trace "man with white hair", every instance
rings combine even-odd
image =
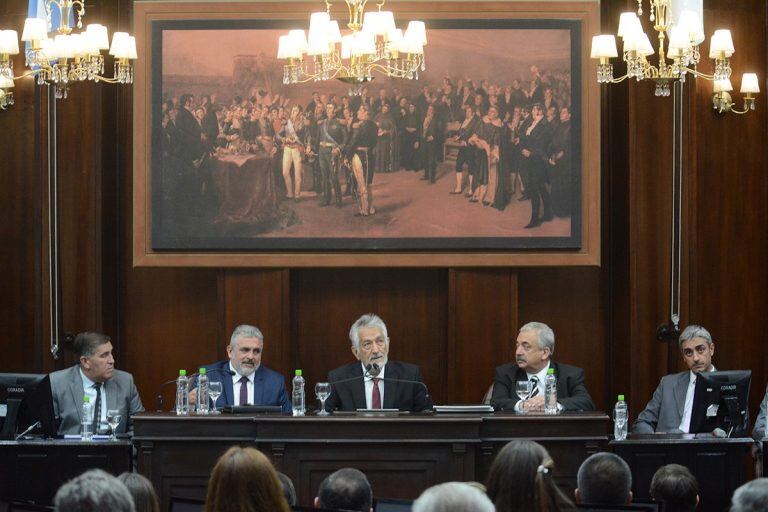
[[[54,499],[55,509],[60,512],[100,512],[106,510],[113,512],[134,512],[135,508],[134,501],[127,487],[118,479],[99,469],[94,469],[86,472],[64,484],[57,492]]]
[[[632,426],[632,433],[648,434],[656,432],[663,433],[689,433],[696,378],[698,373],[716,371],[712,361],[715,345],[709,332],[701,325],[688,325],[679,337],[679,345],[681,356],[690,370],[665,376],[661,380],[651,399]]]
[[[479,489],[463,482],[449,482],[430,487],[422,493],[412,506],[412,512],[463,512],[467,511],[480,512],[494,512],[495,508],[490,499]]]
[[[572,411],[593,411],[595,406],[584,384],[584,372],[581,368],[552,361],[555,345],[555,336],[553,330],[546,324],[539,322],[529,322],[521,327],[516,341],[515,362],[504,364],[495,369],[491,406],[498,410],[512,410],[520,412],[522,406],[527,411],[540,412],[544,410],[544,394],[545,379],[550,368],[554,369],[554,374],[557,379],[557,401],[559,410]],[[517,381],[530,381],[530,392],[526,398],[517,395]]]
[[[768,478],[757,478],[737,488],[732,497],[732,505],[730,509],[731,512],[753,512],[764,511],[768,509]]]
[[[209,379],[222,382],[223,392],[216,402],[216,407],[248,405],[281,406],[284,413],[291,413],[291,404],[286,390],[284,376],[268,368],[261,364],[264,345],[264,337],[261,331],[256,327],[246,324],[235,327],[226,350],[229,359],[205,366]],[[196,389],[190,392],[190,402],[196,402]]]
[[[398,409],[404,411],[417,412],[432,408],[432,402],[417,365],[388,360],[388,354],[390,341],[386,326],[381,318],[374,314],[365,314],[355,321],[350,330],[351,350],[357,361],[332,370],[328,376],[332,391],[326,403],[326,409],[331,410],[354,411],[358,409]]]

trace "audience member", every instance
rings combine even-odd
[[[516,440],[509,443],[502,449],[492,464],[488,478],[487,493],[499,512],[529,511],[534,512],[553,512],[573,508],[572,503],[557,487],[553,480],[554,463],[545,448],[535,442]]]
[[[283,492],[284,496],[288,505],[292,507],[297,505],[297,497],[294,485],[292,481],[288,476],[281,472],[277,473]]]
[[[624,505],[632,502],[631,484],[632,480],[630,469],[626,462],[614,453],[602,452],[592,455],[583,462],[579,469],[577,476],[577,488],[575,492],[576,503],[588,504]]]
[[[102,470],[94,469],[86,472],[64,484],[55,495],[54,505],[57,512],[102,512],[106,510],[110,512],[134,512],[134,502],[129,491],[122,482]]]
[[[494,512],[495,508],[490,499],[477,488],[462,482],[449,482],[433,486],[424,491],[417,500],[413,503],[412,512]]]
[[[650,492],[653,500],[664,503],[664,512],[694,512],[699,502],[698,487],[698,482],[689,469],[677,464],[668,464],[658,469],[652,479]]]
[[[342,468],[325,478],[319,487],[318,494],[314,501],[314,507],[318,508],[365,512],[373,512],[372,503],[372,489],[366,476],[359,470],[352,468]]]
[[[126,487],[132,496],[134,503],[136,512],[159,512],[160,510],[158,499],[154,489],[150,481],[145,477],[138,473],[125,472],[117,477]]]
[[[209,482],[205,508],[205,512],[288,512],[290,509],[283,496],[283,491],[276,472],[268,458],[256,449],[233,446],[220,457],[213,469]]]
[[[758,478],[739,487],[734,493],[732,500],[731,512],[755,512],[768,510],[768,478]]]

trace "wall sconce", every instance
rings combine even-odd
[[[751,110],[755,110],[756,100],[755,95],[760,92],[758,79],[756,74],[752,73],[744,73],[742,79],[740,92],[744,95],[744,110],[737,110],[733,108],[735,104],[733,101],[730,93],[733,89],[732,85],[729,79],[717,80],[714,83],[713,96],[713,107],[720,115],[729,112],[742,115],[747,113]]]

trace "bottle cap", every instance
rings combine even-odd
[[[206,375],[206,369],[205,367],[201,367],[199,370],[199,374],[202,375]]]
[[[295,371],[295,375],[298,376],[302,376],[302,370],[300,369],[296,369]]]
[[[84,396],[83,398],[83,402],[85,403],[89,403],[90,401],[89,397],[88,396]]]
[[[185,369],[180,369],[179,372],[179,376],[186,376],[187,373]]]
[[[623,395],[618,395],[618,401],[623,401],[625,400],[625,396]]]
[[[554,375],[554,368],[549,368],[547,372],[548,375]]]

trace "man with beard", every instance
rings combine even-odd
[[[418,366],[411,364],[388,360],[389,340],[386,326],[381,318],[374,314],[365,314],[355,321],[350,330],[351,350],[357,361],[340,367],[331,371],[327,377],[332,386],[332,392],[326,403],[328,410],[354,411],[358,409],[397,409],[405,411],[417,412],[432,408],[432,402],[423,383]]]
[[[345,147],[345,152],[357,184],[359,210],[361,216],[368,216],[374,214],[376,210],[373,206],[371,186],[373,181],[374,165],[372,158],[373,149],[376,145],[379,130],[376,124],[369,119],[370,111],[366,105],[361,105],[357,113],[358,122],[352,124],[352,128],[349,139]]]
[[[516,361],[499,366],[495,370],[491,405],[498,410],[530,411],[544,412],[544,392],[545,378],[550,368],[554,368],[554,374],[557,380],[557,389],[558,409],[568,411],[593,411],[595,406],[584,384],[584,372],[581,368],[551,361],[555,346],[555,338],[553,330],[543,322],[529,322],[521,327],[516,342]],[[525,397],[518,396],[516,390],[516,382],[527,380],[531,383],[531,392]]]
[[[291,413],[291,404],[286,390],[284,376],[261,365],[264,343],[264,336],[258,328],[250,325],[240,325],[234,329],[227,347],[228,360],[221,361],[205,366],[209,379],[222,382],[223,393],[217,400],[216,406],[220,408],[224,406],[243,405],[281,406],[284,413]],[[190,392],[190,403],[195,404],[197,396],[197,388]]]

